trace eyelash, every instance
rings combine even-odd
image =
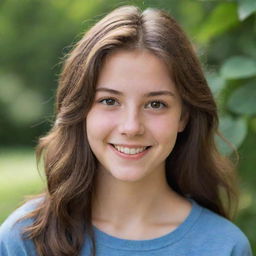
[[[103,104],[107,106],[117,106],[119,104],[117,99],[109,97],[110,98],[105,98],[98,100],[98,104],[99,103]],[[168,104],[162,101],[158,100],[153,100],[149,102],[144,105],[147,106],[150,104],[155,103],[160,103],[161,105],[161,107],[159,108],[154,108],[150,107],[153,109],[158,110],[165,108],[169,107],[168,106]],[[113,104],[108,105],[106,102],[107,100],[111,100],[115,102],[115,104],[111,105]]]
[[[105,98],[98,100],[98,102],[103,104],[109,106],[116,106],[116,104],[114,105],[109,105],[106,103],[107,100],[111,100],[117,102],[118,102],[118,100],[114,98],[108,97],[110,98]],[[105,101],[105,103],[103,103],[104,101]]]
[[[168,106],[165,102],[157,100],[152,100],[154,101],[151,101],[145,105],[148,105],[154,103],[160,103],[161,105],[161,107],[159,108],[154,108],[150,107],[153,109],[159,110],[160,109],[167,108]]]

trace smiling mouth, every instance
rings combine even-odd
[[[122,146],[117,145],[113,144],[109,144],[113,147],[119,152],[129,155],[135,155],[143,152],[149,149],[152,146],[138,147],[134,147],[134,148]]]

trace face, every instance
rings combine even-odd
[[[177,134],[183,130],[185,125],[185,120],[181,117],[182,105],[180,97],[170,76],[170,73],[162,60],[146,50],[119,50],[109,55],[103,64],[96,87],[96,94],[94,103],[86,119],[86,125],[88,140],[92,150],[98,160],[100,165],[100,169],[107,173],[110,177],[118,180],[130,182],[140,181],[144,179],[162,174],[165,170],[165,160],[171,152],[175,144]]]

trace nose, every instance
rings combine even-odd
[[[120,134],[124,135],[128,137],[140,136],[144,134],[145,130],[144,124],[143,123],[143,119],[138,109],[132,108],[133,109],[128,109],[123,112],[122,115],[119,125],[119,130]]]

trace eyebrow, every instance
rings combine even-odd
[[[175,97],[175,94],[173,92],[165,90],[161,90],[159,91],[154,91],[144,94],[144,96],[149,97],[159,96],[164,95],[169,95],[173,97]],[[123,93],[119,91],[112,89],[104,87],[101,87],[96,89],[96,92],[101,91],[103,91],[111,93],[117,95],[123,95]]]

